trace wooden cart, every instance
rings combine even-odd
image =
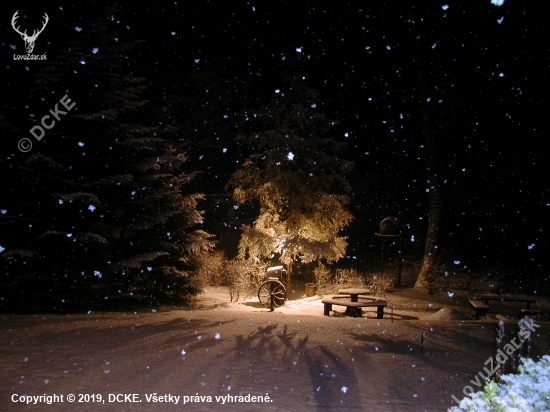
[[[282,306],[286,299],[286,289],[283,283],[281,282],[283,275],[287,271],[281,266],[268,267],[263,283],[259,287],[258,294],[258,298],[261,304],[272,311],[277,307]]]

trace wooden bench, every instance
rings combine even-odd
[[[486,313],[489,311],[490,307],[485,303],[479,300],[476,300],[470,299],[469,302],[475,312],[475,319],[479,319],[482,316],[486,318]]]
[[[489,300],[501,301],[518,302],[523,302],[527,304],[527,309],[531,309],[530,308],[531,303],[536,303],[536,299],[531,297],[521,297],[511,296],[492,294],[481,294],[480,299],[487,305]]]
[[[520,312],[519,317],[522,318],[525,316],[529,316],[529,315],[533,316],[537,316],[537,320],[541,319],[540,318],[540,311],[536,309],[520,309]]]
[[[354,302],[351,301],[349,296],[341,295],[335,296],[326,296],[321,300],[324,305],[324,315],[329,316],[332,309],[332,305],[337,305],[344,306],[350,309],[348,313],[352,317],[361,316],[361,308],[366,307],[377,307],[377,319],[383,319],[384,307],[387,306],[387,302],[383,300],[376,300],[372,298],[365,300]]]

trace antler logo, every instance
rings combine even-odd
[[[45,18],[45,22],[40,30],[34,30],[33,35],[29,37],[26,32],[21,32],[17,26],[16,28],[16,21],[18,17],[18,10],[13,15],[11,23],[14,30],[19,34],[20,34],[25,43],[25,47],[28,54],[32,53],[34,48],[36,39],[46,26],[49,20],[48,14],[44,13]]]

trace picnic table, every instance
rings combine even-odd
[[[351,301],[352,302],[358,302],[358,299],[359,295],[370,295],[370,292],[371,293],[369,289],[353,288],[347,288],[345,289],[340,289],[339,292],[340,295],[350,295]]]
[[[366,300],[359,301],[359,296],[370,295],[370,289],[350,288],[348,289],[339,289],[339,295],[328,295],[323,298],[322,302],[324,305],[324,315],[329,317],[329,314],[332,309],[332,305],[346,306],[346,315],[352,317],[361,316],[361,308],[368,307],[377,307],[377,318],[382,320],[383,316],[384,308],[388,303],[384,300],[380,300],[376,298],[365,298]]]
[[[518,302],[523,302],[527,304],[527,309],[531,309],[530,308],[531,303],[536,303],[536,299],[532,297],[506,295],[502,295],[494,294],[488,293],[490,294],[484,294],[480,295],[480,299],[487,305],[489,300],[501,301]]]

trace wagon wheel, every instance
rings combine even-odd
[[[277,280],[267,280],[260,285],[258,292],[258,298],[261,304],[266,307],[271,309],[272,312],[276,307],[283,305],[286,297],[286,290],[283,284]]]

